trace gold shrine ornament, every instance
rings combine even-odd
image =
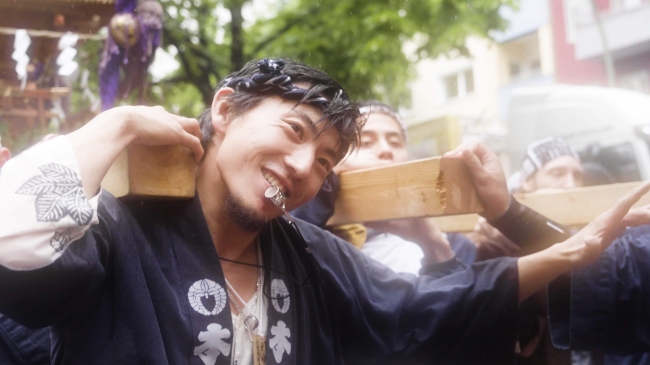
[[[121,47],[132,46],[138,42],[140,35],[140,31],[138,22],[134,15],[127,13],[120,13],[114,15],[111,19],[110,25],[109,27],[110,33],[117,45]]]

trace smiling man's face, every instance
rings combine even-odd
[[[239,117],[227,122],[213,117],[216,132],[214,138],[215,146],[208,149],[202,165],[201,179],[212,182],[203,186],[215,187],[211,193],[220,198],[230,217],[241,227],[250,231],[261,228],[260,224],[283,213],[263,193],[271,186],[277,186],[286,196],[286,210],[292,210],[313,198],[320,188],[325,178],[337,162],[339,134],[334,127],[321,133],[322,123],[315,124],[322,115],[315,107],[303,104],[294,108],[295,102],[269,96],[258,105]]]

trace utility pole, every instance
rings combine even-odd
[[[606,35],[598,9],[596,2],[596,0],[591,0],[591,5],[594,21],[599,33],[601,41],[603,48],[603,57],[605,65],[608,85],[610,87],[616,87],[616,74],[614,61],[611,54],[607,40]]]

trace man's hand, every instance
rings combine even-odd
[[[601,214],[578,233],[562,243],[558,244],[558,247],[564,255],[568,255],[573,267],[578,267],[590,264],[596,260],[599,256],[611,243],[616,238],[622,233],[626,226],[633,226],[645,224],[650,224],[650,214],[648,214],[648,206],[631,210],[630,209],[640,198],[650,190],[650,182],[646,182],[632,191],[622,198],[611,208],[607,211]]]
[[[432,263],[445,261],[453,258],[453,252],[448,241],[444,236],[432,218],[413,218],[408,219],[374,222],[370,222],[365,224],[367,228],[371,228],[384,233],[390,233],[417,244],[422,248],[425,256],[425,263]]]
[[[519,283],[519,302],[523,301],[563,273],[592,263],[597,260],[599,256],[625,228],[625,218],[633,204],[637,202],[642,196],[650,190],[650,182],[646,182],[629,193],[618,201],[612,208],[601,214],[578,233],[565,241],[554,245],[549,248],[533,254],[518,259]],[[634,223],[642,223],[640,220]]]
[[[623,224],[627,226],[637,226],[646,224],[650,224],[650,205],[646,205],[641,207],[631,209],[628,213],[623,219]]]
[[[521,248],[507,238],[498,230],[490,225],[484,218],[480,217],[478,220],[474,230],[466,235],[476,246],[476,261],[483,261],[499,257],[517,257],[519,255]]]
[[[204,152],[201,146],[201,132],[199,124],[196,119],[179,116],[168,112],[161,106],[148,107],[144,106],[127,106],[124,110],[112,109],[122,114],[126,121],[125,128],[127,133],[132,136],[132,143],[136,144],[151,145],[181,145],[190,149],[193,153],[197,164],[201,159]]]
[[[506,179],[501,163],[497,156],[484,145],[479,142],[471,142],[473,143],[463,144],[457,148],[445,154],[443,158],[462,158],[464,161],[473,179],[473,183],[476,191],[485,208],[483,215],[488,221],[494,221],[506,212],[510,203],[511,198],[507,188]]]
[[[91,197],[97,193],[101,182],[111,165],[122,151],[131,143],[151,145],[183,145],[192,151],[197,162],[201,160],[203,153],[200,141],[201,134],[199,125],[197,120],[171,114],[161,107],[125,106],[111,109],[101,113],[83,127],[67,136],[77,158],[81,174],[85,195]]]

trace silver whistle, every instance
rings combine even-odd
[[[286,198],[279,188],[274,186],[270,186],[265,192],[265,197],[270,199],[275,205],[283,211],[286,219],[291,223],[292,219],[288,212],[286,211],[285,200]]]

